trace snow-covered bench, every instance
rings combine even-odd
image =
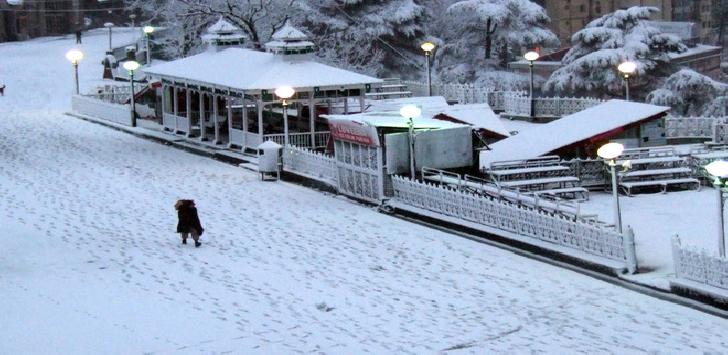
[[[623,188],[627,195],[632,196],[632,189],[638,187],[651,187],[653,186],[660,187],[662,192],[666,194],[668,186],[675,185],[680,185],[693,186],[697,190],[699,190],[701,185],[699,180],[695,178],[679,178],[675,179],[655,180],[649,180],[629,182],[621,182],[619,186]]]

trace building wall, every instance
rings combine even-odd
[[[108,8],[124,8],[124,0],[112,0],[101,3],[96,0],[39,0],[27,1],[21,6],[9,6],[5,0],[0,0],[0,17],[0,42],[19,40],[42,36],[68,34],[84,28],[84,18],[88,17],[91,22],[90,27],[100,27],[104,22],[111,21],[123,26],[128,21],[128,13],[120,10],[115,10],[110,12],[102,11],[96,11]]]

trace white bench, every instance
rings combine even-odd
[[[573,176],[559,176],[561,177],[543,178],[522,180],[508,181],[499,183],[501,186],[510,187],[517,187],[533,185],[560,184],[572,182],[577,182],[580,180]]]
[[[488,171],[489,174],[499,176],[514,175],[518,174],[533,173],[552,172],[569,170],[569,168],[565,166],[557,165],[553,165],[551,166],[543,166],[520,168],[506,169],[496,170],[492,170]]]
[[[692,169],[685,167],[679,167],[675,168],[655,169],[642,170],[638,170],[623,172],[618,173],[620,177],[635,177],[654,176],[665,175],[669,174],[672,175],[677,174],[690,173]]]
[[[661,192],[666,193],[668,185],[695,185],[697,191],[699,190],[701,185],[699,180],[694,178],[678,178],[676,179],[654,180],[639,181],[631,182],[624,182],[620,183],[620,187],[624,189],[627,195],[632,196],[632,188],[639,187],[656,186],[661,187]]]
[[[548,189],[546,190],[534,191],[534,193],[541,194],[558,195],[556,196],[563,195],[572,195],[575,199],[579,199],[588,200],[589,198],[589,193],[587,189],[582,187],[567,187],[569,188]],[[576,196],[582,196],[579,198]]]

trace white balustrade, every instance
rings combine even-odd
[[[452,189],[446,186],[424,183],[393,175],[392,180],[394,194],[393,201],[462,220],[494,228],[542,241],[548,242],[579,251],[613,260],[624,262],[628,269],[634,270],[636,263],[633,240],[633,236],[629,233],[622,235],[602,224],[556,216],[505,201]]]
[[[325,147],[328,141],[328,138],[330,134],[328,131],[323,132],[315,132],[314,135],[315,143],[316,143],[314,147],[311,146],[311,132],[297,133],[289,133],[289,145],[300,147],[315,148],[321,147]],[[275,142],[283,146],[285,142],[284,134],[264,134],[264,140],[270,140]]]
[[[672,247],[675,275],[678,280],[682,279],[687,280],[701,284],[728,290],[728,259],[709,254],[704,250],[699,250],[695,248],[681,246],[678,236],[672,237]]]
[[[334,158],[314,151],[293,146],[290,146],[283,149],[283,167],[284,171],[288,171],[314,179],[337,187],[337,173],[336,162]]]

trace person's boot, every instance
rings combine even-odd
[[[199,247],[201,244],[201,242],[197,241],[195,241],[195,247]]]
[[[187,240],[186,239],[182,239],[182,244],[187,244]]]

